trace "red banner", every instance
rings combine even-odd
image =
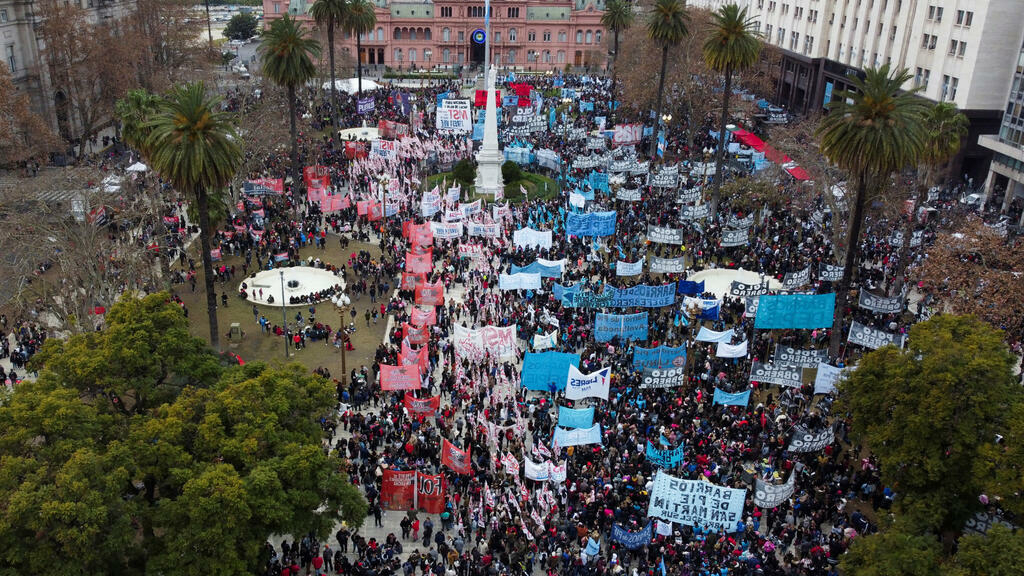
[[[425,345],[429,340],[429,329],[426,327],[416,327],[404,322],[403,329],[404,337],[409,340],[410,344],[417,345]]]
[[[344,151],[346,158],[351,159],[362,158],[366,158],[368,154],[365,143],[350,141],[346,141],[344,144]]]
[[[408,240],[411,227],[415,224],[410,220],[407,220],[402,223],[402,237]]]
[[[372,202],[369,207],[367,216],[369,221],[377,221],[383,218],[383,207],[381,203],[377,202]]]
[[[417,471],[396,471],[384,469],[383,472],[380,499],[381,508],[394,511],[406,511],[414,509],[415,488]]]
[[[514,92],[517,96],[522,97],[528,98],[533,87],[529,84],[521,83],[519,84],[511,84],[510,87]]]
[[[417,366],[393,366],[382,364],[380,366],[380,373],[381,377],[380,381],[382,390],[415,390],[421,388],[420,372]]]
[[[372,202],[371,200],[361,200],[356,202],[357,208],[357,215],[362,216],[366,216],[369,212],[369,208]]]
[[[486,90],[476,90],[475,94],[474,105],[478,107],[486,107]],[[495,92],[495,108],[500,109],[502,104],[501,91],[496,89]]]
[[[431,514],[439,514],[444,511],[445,503],[445,487],[442,475],[428,475],[417,472],[418,509]]]
[[[408,236],[413,246],[427,246],[432,244],[433,240],[433,236],[432,229],[429,223],[426,223],[418,225],[413,225],[409,227]]]
[[[436,311],[433,307],[427,310],[420,309],[422,308],[412,307],[410,322],[414,325],[419,326],[431,326],[436,324]]]
[[[429,365],[427,350],[425,346],[421,348],[417,351],[412,349],[409,344],[403,341],[401,351],[398,358],[400,365],[417,365],[422,373],[425,372]]]
[[[420,305],[427,305],[444,306],[444,283],[440,280],[433,284],[421,284],[415,288],[415,304]]]
[[[413,290],[418,286],[426,282],[426,278],[425,274],[419,273],[415,273],[403,272],[400,287],[403,290]]]
[[[282,194],[284,190],[283,179],[277,178],[260,178],[249,180],[249,182],[256,186],[268,188],[278,194]]]
[[[315,181],[326,182],[325,187],[330,185],[330,180],[327,166],[317,165],[305,167],[303,171],[303,178],[307,187],[313,187]]]
[[[446,439],[444,439],[442,445],[441,463],[457,473],[462,474],[471,474],[470,454],[469,449],[461,450],[451,443]]]
[[[381,120],[378,124],[378,131],[381,139],[392,140],[407,136],[410,132],[408,124],[400,123],[387,120]]]
[[[425,254],[415,254],[407,253],[405,263],[405,270],[408,272],[428,274],[432,273],[432,250],[428,250]]]
[[[422,399],[412,397],[410,393],[406,393],[403,403],[406,409],[413,414],[432,414],[439,410],[440,402],[440,396],[435,396],[430,398]]]

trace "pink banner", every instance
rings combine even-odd
[[[415,288],[415,303],[418,305],[425,305],[444,306],[444,286],[443,282],[439,281],[433,284],[424,284],[420,285]]]
[[[381,363],[380,368],[382,390],[414,390],[421,389],[420,372],[417,366],[392,366]]]
[[[405,269],[408,272],[427,274],[431,274],[433,268],[432,259],[432,250],[428,250],[423,254],[406,254]]]
[[[420,308],[414,307],[411,313],[411,323],[417,326],[431,326],[436,324],[436,311],[433,307],[428,310],[424,310]]]

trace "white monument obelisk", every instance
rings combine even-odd
[[[490,45],[491,39],[489,21],[490,1],[486,0],[485,5],[485,83],[486,97],[484,131],[481,150],[476,155],[478,166],[475,186],[477,194],[488,194],[492,196],[503,191],[504,183],[501,168],[504,159],[498,147],[498,140],[495,98],[496,73],[490,65]]]

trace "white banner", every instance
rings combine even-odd
[[[552,463],[550,465],[550,481],[557,483],[562,483],[566,481],[567,475],[567,466],[565,463],[556,465]]]
[[[802,453],[819,451],[835,441],[835,432],[833,427],[829,426],[818,432],[810,432],[802,426],[797,425],[793,429],[793,435],[790,440],[787,450],[791,452]]]
[[[642,192],[639,188],[631,189],[623,187],[618,190],[616,194],[616,199],[626,201],[642,201]]]
[[[759,478],[756,479],[755,484],[754,504],[759,507],[766,509],[775,508],[787,500],[795,492],[795,481],[796,473],[792,472],[789,479],[786,483],[779,485],[771,484]]]
[[[584,428],[568,429],[556,426],[553,440],[561,447],[565,447],[581,445],[598,444],[602,444],[601,435],[601,429],[600,424],[596,424],[590,428]]]
[[[746,356],[748,351],[748,342],[746,341],[736,345],[732,345],[725,342],[718,342],[716,353],[716,357],[723,358],[741,358]]]
[[[591,397],[607,400],[609,394],[610,368],[606,368],[587,374],[582,373],[574,366],[570,365],[568,373],[565,394],[568,400],[578,400]]]
[[[584,196],[578,193],[572,192],[569,196],[568,202],[570,206],[582,209],[585,207],[586,200]]]
[[[685,270],[685,262],[683,257],[669,259],[654,257],[651,262],[650,269],[651,273],[683,273]]]
[[[468,132],[472,131],[472,122],[470,104],[469,100],[445,99],[442,103],[441,107],[436,109],[436,126],[438,130],[447,130],[461,132]]]
[[[864,289],[859,290],[858,305],[859,307],[873,312],[885,314],[897,314],[902,312],[904,308],[903,304],[904,300],[902,296],[890,297],[879,296],[871,293]]]
[[[558,330],[554,330],[549,333],[542,335],[535,335],[533,346],[535,351],[542,351],[557,346],[558,334]]]
[[[503,274],[499,275],[499,290],[538,290],[541,286],[541,274],[518,273],[516,274]]]
[[[447,223],[442,223],[431,221],[429,222],[435,240],[440,239],[452,239],[461,237],[463,230],[463,226],[461,222]]]
[[[479,199],[471,203],[465,204],[459,204],[459,211],[466,217],[482,212],[481,203]]]
[[[543,482],[550,480],[550,463],[546,461],[537,464],[528,458],[524,458],[524,474],[527,479]]]
[[[814,384],[814,394],[833,394],[836,390],[836,385],[844,370],[843,368],[834,367],[820,362],[817,367],[817,373]]]
[[[642,273],[644,262],[644,258],[642,258],[636,262],[632,262],[616,261],[616,276],[635,276]]]
[[[711,330],[703,326],[701,326],[695,341],[702,342],[724,343],[728,344],[736,332],[733,330],[728,330],[720,332]]]
[[[536,230],[529,228],[524,228],[513,232],[513,242],[516,247],[529,248],[537,248],[550,249],[552,246],[552,230]]]
[[[474,330],[465,327],[461,325],[455,325],[453,344],[457,355],[474,360],[481,360],[487,355],[498,358],[513,357],[518,354],[516,331],[517,327],[514,325],[505,327],[489,326]]]
[[[902,348],[904,344],[905,337],[869,327],[854,321],[851,326],[848,338],[849,343],[863,346],[872,349],[877,349],[887,345],[896,345]]]
[[[393,159],[397,157],[397,152],[396,141],[379,139],[373,141],[371,145],[371,154],[376,156],[385,157],[383,158]]]
[[[715,531],[735,532],[737,523],[742,520],[746,490],[719,486],[703,481],[678,479],[659,470],[656,474],[651,492],[648,511],[649,517],[677,522],[685,526],[699,526]]]
[[[752,362],[749,380],[758,382],[786,387],[792,387],[799,388],[802,384],[802,368],[797,366],[764,364],[760,362]]]
[[[474,237],[478,236],[483,237],[496,238],[500,236],[501,230],[500,225],[496,223],[493,224],[470,223],[467,225],[468,235]]]
[[[785,274],[782,284],[785,289],[792,290],[810,283],[810,274],[811,270],[809,266],[808,267],[800,271]]]

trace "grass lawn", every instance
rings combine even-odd
[[[520,189],[521,184],[531,198],[546,200],[556,197],[559,192],[559,185],[557,181],[542,175],[528,172],[522,172],[523,177],[519,180],[505,183],[505,199],[514,203],[523,201],[524,197]],[[450,187],[456,182],[450,171],[426,177],[424,184],[424,189],[429,190],[436,186],[441,187],[446,180]],[[473,186],[469,186],[469,197],[472,199],[477,197]]]

